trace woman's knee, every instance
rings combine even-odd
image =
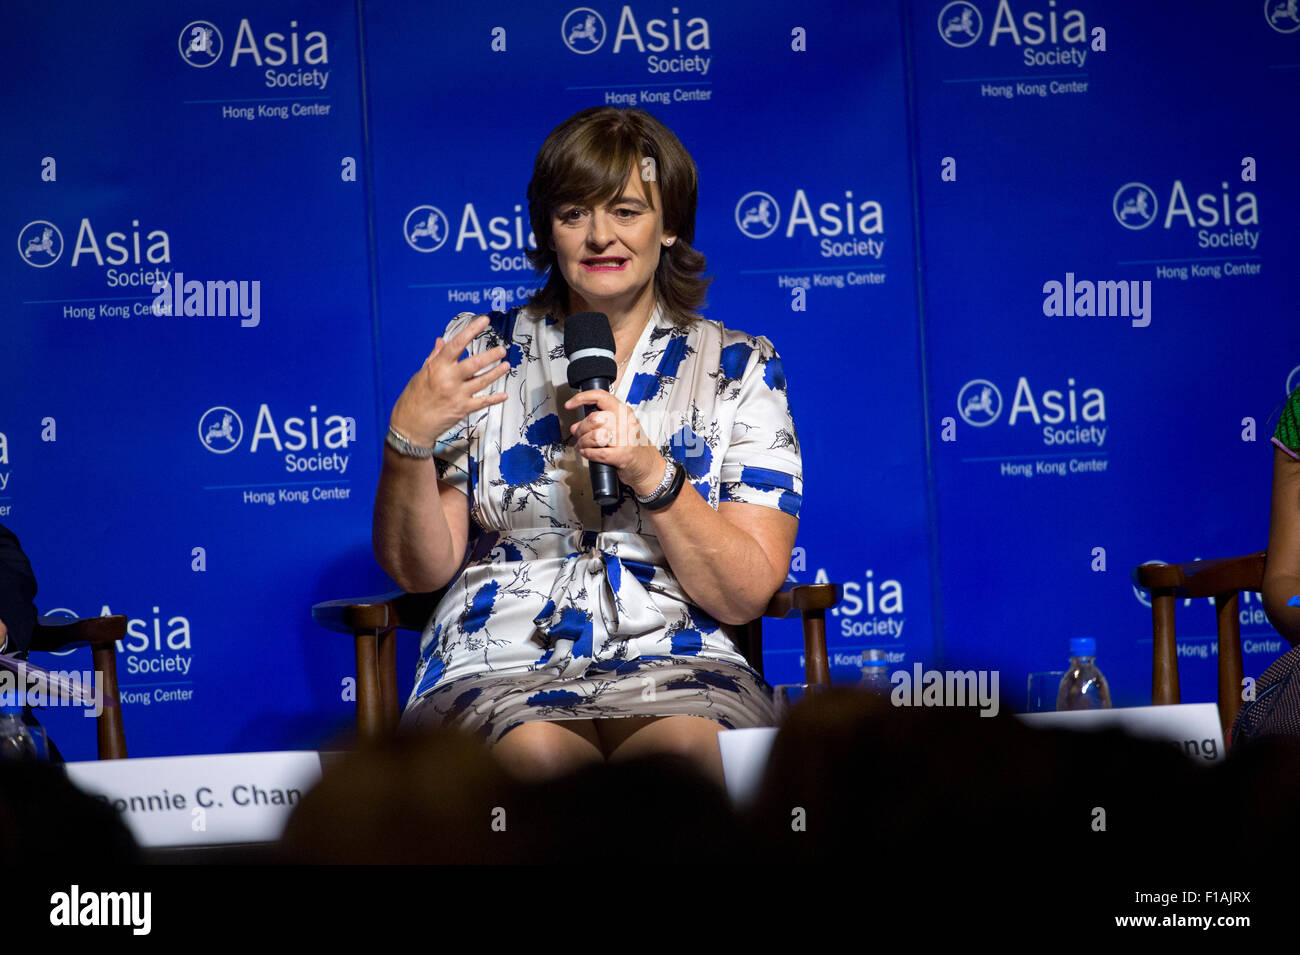
[[[590,721],[570,721],[586,725],[566,726],[560,723],[534,721],[522,724],[501,737],[491,751],[512,774],[525,781],[539,781],[570,773],[590,764],[604,762],[604,757]]]
[[[704,768],[720,772],[721,760],[716,734],[723,728],[720,724],[702,717],[676,716],[659,719],[640,728],[626,737],[608,756],[611,762],[649,755],[668,754],[683,756]]]

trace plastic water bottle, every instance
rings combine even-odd
[[[39,758],[39,750],[36,742],[22,719],[22,707],[14,704],[0,705],[0,759],[35,760]]]
[[[862,678],[859,684],[861,688],[873,693],[888,697],[892,688],[887,669],[887,659],[884,651],[877,648],[864,651],[862,662]]]
[[[1107,681],[1095,664],[1096,642],[1094,638],[1084,637],[1070,639],[1070,665],[1059,685],[1056,710],[1060,711],[1111,708],[1111,699]]]

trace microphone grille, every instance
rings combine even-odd
[[[580,388],[580,383],[595,378],[604,378],[611,381],[617,376],[616,349],[613,333],[606,314],[597,312],[583,312],[564,318],[564,348],[566,356],[570,358],[567,377],[571,387]]]
[[[564,345],[566,356],[570,356],[576,351],[593,348],[606,349],[613,353],[615,349],[615,342],[609,321],[605,313],[593,312],[584,312],[575,314],[564,319]]]

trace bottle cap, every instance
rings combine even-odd
[[[1077,638],[1071,638],[1069,644],[1069,653],[1071,657],[1096,656],[1096,642],[1095,638],[1089,637],[1079,637]]]

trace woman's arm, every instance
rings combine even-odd
[[[1291,458],[1280,449],[1275,447],[1269,538],[1263,589],[1264,606],[1270,622],[1293,646],[1300,642],[1300,607],[1286,605],[1291,597],[1300,594],[1300,462]]]
[[[742,624],[760,617],[771,599],[787,577],[799,519],[775,508],[738,502],[721,502],[716,512],[687,481],[676,500],[661,510],[646,512],[670,567],[691,601],[724,624]],[[635,490],[642,495],[652,492],[658,482]]]
[[[444,586],[459,568],[468,545],[469,510],[467,497],[462,491],[436,480],[434,459],[422,460],[404,457],[386,445],[376,494],[372,528],[372,541],[376,559],[381,567],[404,590],[414,593],[431,592]]]
[[[444,586],[458,571],[468,545],[469,503],[466,493],[436,479],[436,461],[403,456],[386,444],[373,514],[372,543],[378,565],[408,592],[429,592]],[[460,360],[456,359],[488,324],[488,316],[479,316],[446,342],[440,337],[420,370],[412,377],[395,404],[390,420],[391,427],[413,444],[428,447],[471,413],[506,400],[507,393],[475,394],[509,371],[503,346]]]
[[[739,625],[759,617],[786,578],[798,526],[797,518],[776,508],[737,502],[721,502],[716,512],[687,481],[672,504],[655,511],[645,511],[673,573],[691,601],[722,623]],[[658,450],[649,444],[630,409],[607,391],[594,390],[577,393],[565,403],[569,409],[585,403],[599,408],[572,426],[579,453],[588,460],[610,464],[618,469],[620,480],[641,497],[653,493],[665,474],[666,462]]]

